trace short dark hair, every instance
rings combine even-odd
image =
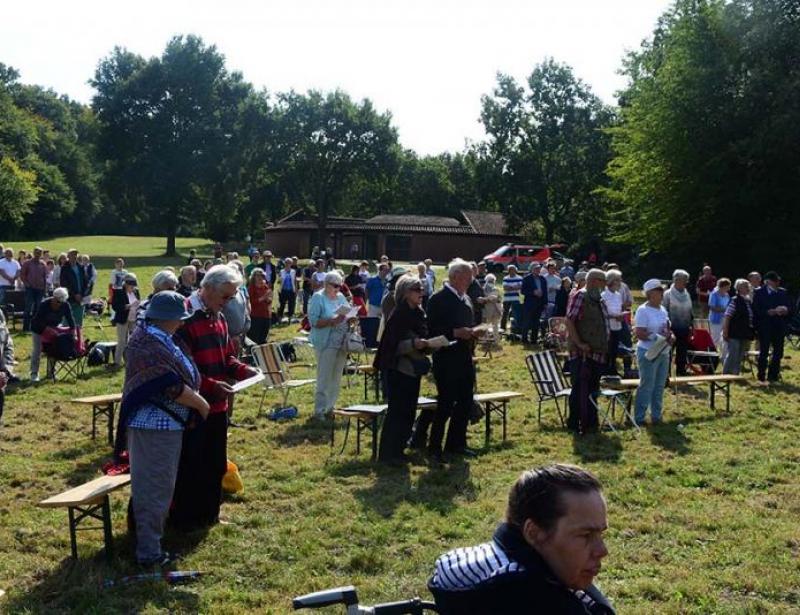
[[[587,493],[594,491],[602,491],[602,486],[598,479],[590,472],[577,466],[566,464],[554,464],[536,468],[523,472],[512,487],[509,495],[506,522],[521,529],[527,519],[533,520],[536,525],[547,531],[551,530],[565,513],[565,508],[562,493],[568,491]]]
[[[769,271],[764,275],[763,279],[766,281],[769,280],[777,282],[780,282],[780,278],[779,274],[775,271]]]

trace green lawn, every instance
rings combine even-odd
[[[637,436],[630,431],[575,439],[558,429],[554,409],[546,408],[543,426],[537,425],[533,392],[519,345],[508,345],[492,364],[483,363],[478,376],[480,391],[511,389],[527,394],[511,404],[509,440],[502,445],[497,434],[491,448],[472,461],[430,469],[421,458],[406,469],[381,467],[369,463],[366,451],[358,458],[350,446],[343,456],[330,451],[329,429],[309,424],[312,389],[295,391],[291,398],[301,409],[300,420],[276,424],[257,414],[260,393],[249,390],[237,401],[237,420],[254,428],[230,430],[229,457],[239,464],[246,491],[223,505],[223,515],[229,522],[204,533],[168,537],[168,545],[187,553],[180,568],[202,570],[207,575],[193,584],[173,588],[157,582],[101,590],[102,581],[134,572],[125,525],[126,492],[112,496],[116,557],[109,566],[101,556],[102,532],[79,532],[79,562],[70,561],[66,511],[36,508],[39,500],[96,476],[111,451],[103,439],[90,440],[90,411],[67,403],[71,397],[119,391],[123,376],[92,368],[86,381],[20,387],[9,395],[0,440],[0,587],[8,593],[0,602],[0,612],[25,613],[202,612],[206,613],[289,612],[291,596],[332,586],[354,583],[367,603],[427,594],[425,585],[436,556],[449,548],[486,541],[503,512],[508,487],[523,468],[554,461],[576,462],[592,469],[604,482],[609,505],[608,559],[598,582],[621,613],[800,613],[800,453],[797,415],[800,353],[789,353],[782,385],[765,390],[748,385],[735,387],[730,415],[708,411],[704,391],[685,388],[677,398],[667,393],[664,424]],[[142,280],[167,261],[158,258],[164,240],[121,238],[69,238],[45,245],[77,248],[109,259],[118,254],[139,259],[133,269]],[[30,341],[27,335],[16,335],[20,375],[26,375]],[[342,403],[360,401],[363,393],[361,380],[342,390]],[[180,250],[207,245],[202,239],[179,242]],[[471,427],[472,445],[483,445],[482,429]],[[276,338],[291,338],[295,327],[276,328]],[[88,325],[86,335],[94,339],[104,334]],[[433,384],[425,381],[422,394],[434,394]],[[270,392],[266,402],[274,405],[280,398]]]

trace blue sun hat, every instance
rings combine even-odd
[[[146,319],[159,320],[185,320],[192,316],[186,307],[186,298],[175,291],[162,291],[153,295],[149,300],[145,315]]]

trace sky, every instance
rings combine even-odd
[[[618,72],[625,52],[637,49],[651,34],[657,19],[672,3],[668,0],[292,0],[288,1],[258,0],[139,0],[132,2],[85,0],[31,0],[5,3],[0,22],[0,62],[20,70],[22,82],[44,86],[88,104],[94,92],[88,83],[101,59],[117,45],[146,57],[160,55],[171,36],[195,33],[224,53],[228,69],[242,72],[246,80],[271,92],[343,89],[355,99],[370,98],[378,109],[391,111],[402,145],[423,155],[462,150],[467,142],[485,137],[479,120],[481,95],[492,93],[498,71],[523,81],[546,56],[565,63],[606,103],[615,104],[615,92],[626,84]]]

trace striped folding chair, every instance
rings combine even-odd
[[[542,404],[549,401],[554,401],[562,426],[565,426],[565,418],[568,408],[568,400],[571,390],[558,363],[557,355],[551,350],[528,354],[525,359],[528,370],[538,395],[537,413],[539,426],[541,422],[541,414]],[[564,408],[563,413],[560,400],[564,400]]]
[[[288,374],[288,370],[283,360],[280,352],[279,343],[269,343],[255,346],[251,350],[257,368],[265,375],[264,385],[265,389],[259,407],[259,413],[262,409],[267,390],[276,390],[281,391],[283,407],[287,407],[290,390],[314,383],[316,379],[291,379]]]

